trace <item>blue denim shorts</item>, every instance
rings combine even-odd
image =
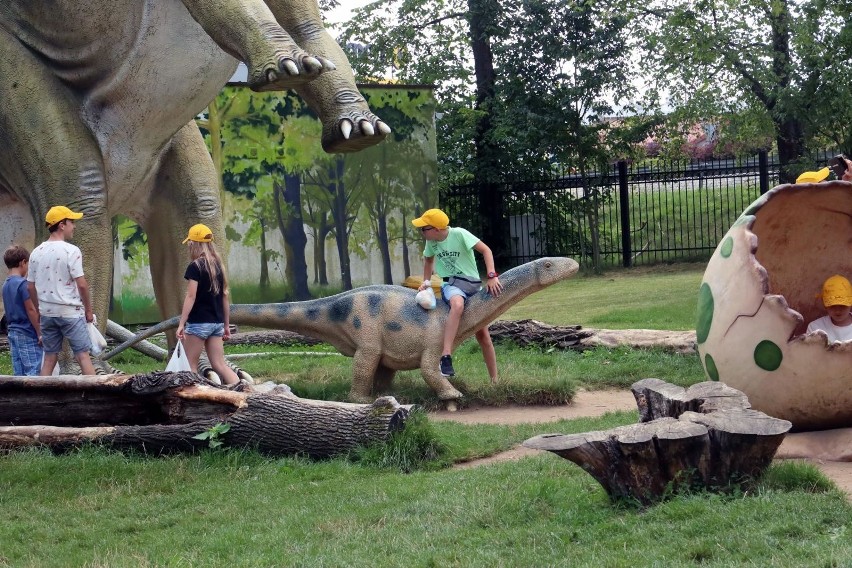
[[[458,287],[445,283],[441,287],[442,296],[445,302],[449,303],[451,298],[454,296],[460,296],[466,301],[470,296]]]
[[[92,347],[86,320],[82,317],[58,317],[42,316],[41,325],[43,349],[46,354],[55,354],[61,352],[63,337],[68,339],[73,353],[89,352]]]
[[[36,338],[25,332],[14,328],[8,330],[8,337],[12,359],[14,375],[19,376],[36,376],[40,374],[43,357],[43,351]]]
[[[224,334],[224,323],[187,323],[185,327],[185,333],[198,337],[203,340],[205,340],[210,337],[222,337]]]

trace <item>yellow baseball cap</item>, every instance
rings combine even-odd
[[[211,230],[205,224],[196,224],[189,229],[187,237],[183,240],[182,244],[186,244],[188,241],[201,242],[213,242],[213,235]]]
[[[449,224],[449,218],[441,209],[429,209],[418,218],[412,220],[412,224],[416,227],[421,227],[430,226],[440,230],[446,229]]]
[[[45,217],[46,225],[49,227],[58,223],[65,219],[77,220],[83,217],[83,213],[77,213],[64,206],[53,206],[47,213]]]
[[[822,297],[825,308],[837,305],[852,306],[852,285],[849,280],[839,275],[835,275],[828,278],[823,284]]]
[[[824,180],[828,177],[830,171],[828,167],[825,167],[817,171],[808,171],[803,173],[796,179],[796,183],[818,183]]]

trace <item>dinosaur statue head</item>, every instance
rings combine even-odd
[[[510,307],[528,295],[575,275],[579,268],[578,263],[572,259],[564,257],[545,257],[508,270],[499,277],[504,289],[500,296],[495,297],[490,295],[485,288],[468,300],[459,326],[458,343],[474,334],[480,328],[495,320]]]

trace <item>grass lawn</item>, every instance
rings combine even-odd
[[[706,265],[691,263],[608,271],[599,276],[582,274],[529,296],[508,310],[500,318],[511,320],[534,319],[554,325],[578,325],[608,329],[626,329],[633,328],[675,330],[691,330],[695,325],[698,291]]]
[[[90,446],[60,456],[37,450],[0,455],[0,566],[91,566],[566,566],[850,566],[852,562],[852,505],[814,466],[792,463],[772,466],[762,480],[735,488],[730,494],[686,493],[647,508],[609,501],[603,489],[578,466],[551,454],[463,470],[448,469],[451,464],[494,454],[537,434],[586,432],[636,422],[637,412],[616,412],[600,417],[547,424],[471,425],[415,419],[409,432],[418,432],[434,452],[421,461],[399,461],[399,441],[342,458],[315,463],[298,458],[272,459],[247,451],[207,451],[197,455],[161,457],[125,455]],[[456,350],[457,385],[473,402],[565,403],[578,388],[624,387],[641,378],[656,377],[686,386],[704,379],[696,357],[671,354],[660,350],[596,349],[580,353],[497,346],[502,383],[490,386],[476,344],[471,340]],[[615,272],[599,277],[581,277],[527,298],[503,318],[530,317],[558,325],[691,329],[702,268],[692,266]],[[302,397],[342,400],[348,390],[351,359],[332,355],[289,355],[279,354],[241,360],[240,364],[259,379],[286,382]],[[435,403],[416,372],[399,373],[392,391],[402,402]],[[130,352],[115,363],[131,373],[160,367]],[[330,351],[329,347],[296,348],[231,346],[228,351]],[[7,354],[0,356],[0,373],[11,372]]]

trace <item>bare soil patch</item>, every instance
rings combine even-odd
[[[545,423],[566,419],[601,416],[607,412],[636,410],[635,400],[630,390],[614,390],[592,391],[580,390],[571,404],[559,406],[519,406],[470,408],[454,412],[440,411],[430,413],[430,418],[439,421],[446,420],[469,424],[489,423],[494,424]],[[852,499],[852,427],[821,432],[807,432],[788,434],[776,455],[776,459],[803,459],[815,465]],[[459,464],[455,467],[461,469],[505,461],[511,461],[538,454],[537,450],[517,446],[509,450],[490,457]]]

